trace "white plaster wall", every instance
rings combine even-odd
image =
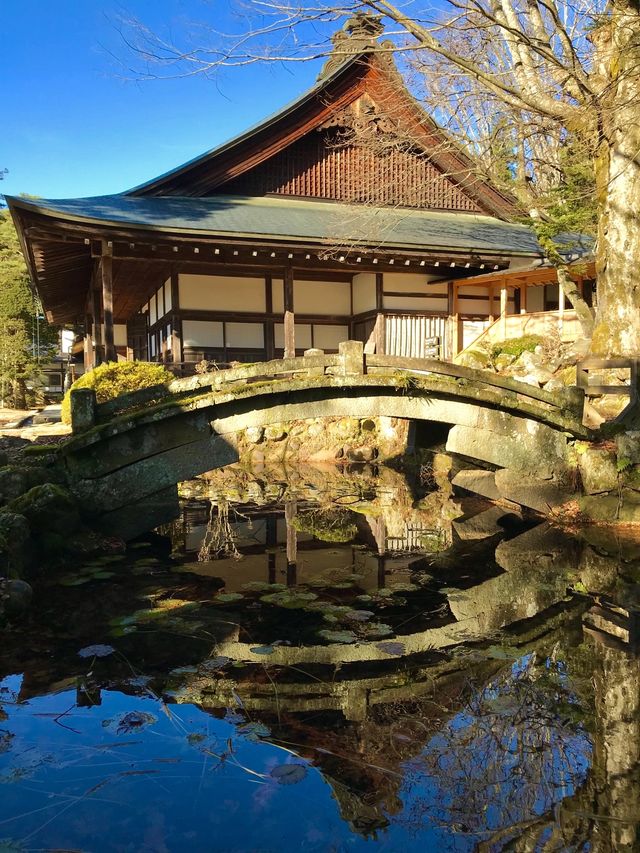
[[[307,349],[311,348],[311,324],[303,324],[295,323],[295,345],[296,349]],[[284,348],[284,324],[274,324],[274,331],[275,347],[280,349]]]
[[[422,298],[418,297],[392,297],[384,296],[384,307],[388,309],[397,311],[400,313],[404,310],[414,310],[428,312],[447,312],[448,306],[448,298],[426,297]]]
[[[156,322],[158,318],[157,311],[157,301],[155,293],[154,296],[150,299],[149,306],[149,313],[150,317],[149,320],[151,326]]]
[[[192,320],[183,320],[182,324],[183,344],[184,347],[223,347],[223,324],[219,322]]]
[[[127,329],[126,324],[114,324],[114,343],[116,347],[127,345]],[[105,342],[105,328],[104,323],[101,324],[102,336],[102,341]]]
[[[264,348],[264,326],[260,323],[242,323],[228,322],[226,325],[226,338],[227,346],[233,348]]]
[[[527,302],[527,313],[540,312],[544,311],[544,286],[534,286],[532,287],[528,287],[526,296]]]
[[[459,312],[463,314],[468,314],[473,313],[490,315],[490,304],[488,299],[471,299],[467,298],[458,300]],[[496,314],[499,314],[500,308],[499,298],[494,299],[494,307],[493,309]]]
[[[313,339],[314,347],[320,348],[326,350],[337,350],[340,342],[345,341],[349,339],[349,327],[340,325],[325,325],[315,324],[313,330]]]
[[[274,313],[284,313],[284,283],[283,279],[274,279],[272,281],[272,308]]]
[[[438,278],[437,276],[420,273],[390,272],[385,271],[383,275],[383,291],[415,292],[426,291],[427,285]],[[447,288],[447,282],[440,282],[444,292]]]
[[[180,307],[186,309],[249,312],[265,312],[266,306],[264,278],[221,276],[211,276],[180,273],[179,278],[179,291]]]
[[[294,290],[293,305],[296,313],[324,316],[329,315],[351,315],[351,303],[350,284],[346,282],[316,281],[294,281],[293,290]]]
[[[367,311],[375,310],[376,306],[376,273],[358,273],[353,278],[353,310],[355,315]]]
[[[169,278],[164,284],[164,301],[165,313],[168,313],[172,309],[171,288],[171,281]]]

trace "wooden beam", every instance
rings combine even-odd
[[[293,268],[288,264],[284,271],[284,358],[295,357],[295,321],[293,297]]]
[[[100,263],[104,320],[105,346],[105,360],[108,362],[117,360],[117,356],[114,341],[113,304],[113,267],[112,248],[107,241],[102,240],[102,255]]]

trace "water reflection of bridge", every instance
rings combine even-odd
[[[231,709],[238,722],[262,723],[271,733],[263,736],[315,764],[332,789],[342,815],[355,831],[365,835],[396,824],[419,830],[427,821],[474,838],[487,849],[579,849],[586,843],[603,853],[635,848],[637,823],[634,808],[640,751],[640,670],[631,650],[607,643],[583,642],[582,614],[591,602],[584,596],[566,595],[570,584],[601,591],[621,586],[621,562],[638,557],[588,530],[596,546],[543,525],[531,528],[521,522],[505,530],[476,503],[471,508],[448,492],[416,496],[399,475],[342,477],[341,495],[349,495],[349,518],[356,518],[358,542],[323,542],[295,524],[296,516],[312,507],[320,494],[337,491],[325,471],[304,471],[299,482],[260,483],[247,476],[235,480],[236,544],[243,557],[188,563],[173,581],[165,574],[140,578],[140,593],[152,601],[174,593],[185,602],[183,624],[177,630],[173,610],[115,641],[124,659],[106,658],[100,669],[112,666],[101,687],[128,693],[141,691],[124,660],[144,660],[144,675],[167,703],[194,703],[218,718]],[[265,614],[250,596],[222,608],[211,601],[211,578],[222,578],[228,591],[253,578],[269,581],[270,559],[277,579],[301,588],[340,563],[350,571],[370,560],[371,572],[359,571],[358,591],[374,590],[399,578],[418,587],[404,591],[406,617],[439,600],[445,609],[428,613],[419,631],[397,619],[393,640],[352,644],[274,646],[273,652],[254,654],[246,638],[264,629]],[[389,539],[374,536],[376,524],[401,534],[401,525],[434,524],[436,519],[449,526],[444,549],[399,557],[389,553]],[[86,673],[86,664],[76,656],[76,647],[67,655],[25,674],[21,699],[71,684]],[[91,599],[89,644],[110,624],[141,606],[121,579]],[[176,532],[182,548],[198,550],[210,514],[203,503]],[[193,487],[213,496],[215,511],[223,493],[228,499],[231,471]],[[186,628],[190,612],[200,627],[192,637]],[[283,608],[275,617],[283,623],[292,613]],[[378,576],[378,560],[384,561],[385,577]],[[494,817],[489,829],[485,817],[488,808]],[[59,615],[60,602],[46,602]],[[419,581],[428,578],[428,597]]]
[[[238,457],[235,434],[246,430],[289,421],[339,417],[389,417],[447,425],[447,449],[514,474],[526,471],[550,497],[548,480],[553,477],[554,494],[560,502],[573,465],[570,440],[588,437],[589,432],[582,424],[583,392],[575,388],[552,393],[509,378],[433,360],[405,359],[364,354],[362,342],[342,342],[338,356],[311,350],[306,357],[263,363],[175,381],[169,388],[144,389],[97,406],[93,390],[81,388],[72,395],[73,438],[61,449],[61,460],[67,470],[71,487],[89,512],[101,517],[104,526],[130,538],[136,533],[131,507],[162,492],[175,493],[176,483],[234,462]]]

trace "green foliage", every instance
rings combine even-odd
[[[83,388],[95,388],[98,403],[103,403],[125,393],[131,392],[158,385],[167,385],[174,379],[173,375],[160,364],[133,361],[131,362],[110,362],[103,364],[88,372],[75,381],[65,396],[62,403],[61,415],[63,423],[70,423],[70,394],[72,390]]]
[[[12,395],[8,391],[13,390],[14,404],[23,405],[25,382],[37,376],[39,363],[50,357],[58,342],[58,330],[41,320],[37,320],[41,310],[29,287],[29,278],[15,229],[8,211],[0,211],[0,382],[5,400]],[[36,322],[39,322],[40,352],[34,352],[34,330]]]
[[[329,510],[315,510],[299,513],[291,524],[297,531],[309,533],[319,540],[327,542],[347,542],[352,540],[357,532],[357,525],[351,520],[349,511],[334,509]]]
[[[495,344],[492,348],[491,353],[491,357],[495,360],[499,355],[504,353],[518,357],[525,351],[533,352],[537,347],[543,343],[543,338],[537,335],[530,334]]]

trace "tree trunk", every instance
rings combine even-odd
[[[17,378],[12,381],[12,390],[13,408],[25,410],[27,405],[26,396],[26,385],[24,379]]]
[[[594,316],[592,310],[587,304],[576,281],[571,278],[566,267],[560,266],[557,269],[558,282],[563,291],[565,296],[570,302],[574,309],[584,337],[588,339],[592,338],[594,327]]]
[[[626,356],[640,356],[640,78],[638,71],[640,60],[640,13],[636,4],[626,0],[616,0],[608,25],[601,27],[593,37],[603,93],[600,116],[600,142],[595,164],[599,213],[599,222],[596,254],[597,300],[596,318],[591,347],[592,354],[605,357]]]

